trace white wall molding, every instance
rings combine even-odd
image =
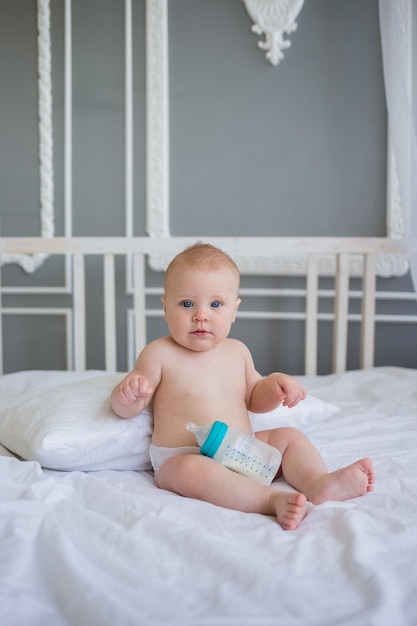
[[[54,192],[52,103],[51,49],[50,20],[50,9],[49,0],[37,0],[37,25],[38,69],[38,129],[39,151],[39,189],[41,237],[54,237]],[[32,273],[42,265],[48,255],[42,254],[29,255],[23,254],[2,255],[1,264],[18,264],[28,273]]]
[[[167,0],[146,0],[146,62],[147,148],[146,152],[147,158],[147,234],[152,237],[164,237],[169,236],[169,102],[168,51],[168,11]]]
[[[265,37],[258,42],[258,48],[266,51],[265,57],[273,66],[278,65],[284,56],[283,51],[292,45],[290,39],[284,39],[284,35],[288,35],[294,32],[297,28],[296,20],[304,4],[304,0],[243,0],[246,9],[250,17],[254,23],[251,29],[253,33]]]

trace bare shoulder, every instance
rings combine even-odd
[[[163,367],[165,363],[173,359],[170,356],[170,343],[166,337],[162,337],[148,343],[138,356],[134,368],[136,372],[146,377],[153,387],[157,387],[161,379]]]
[[[245,364],[247,380],[247,385],[250,387],[254,385],[262,376],[256,370],[252,355],[247,345],[240,341],[235,339],[229,338],[231,349],[235,351],[234,354],[240,357]]]
[[[173,349],[171,341],[169,337],[162,337],[154,340],[147,344],[144,348],[139,355],[138,360],[142,360],[150,358],[158,358],[158,356],[163,356],[167,352]]]
[[[242,356],[246,358],[252,359],[250,351],[248,347],[242,341],[232,338],[226,338],[223,343],[225,348]]]
[[[241,341],[236,339],[231,338],[227,338],[223,343],[223,347],[225,351],[225,354],[227,354],[237,362],[239,361],[244,364],[247,374],[251,376],[256,372],[255,368],[253,358],[251,353],[247,345]]]

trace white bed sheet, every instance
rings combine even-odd
[[[5,626],[56,626],[219,625],[408,626],[417,624],[417,371],[398,368],[377,368],[321,377],[300,377],[309,391],[318,397],[341,407],[341,411],[319,423],[302,426],[332,470],[365,455],[373,457],[376,471],[375,491],[344,503],[329,502],[312,508],[296,532],[283,531],[272,518],[227,510],[156,489],[151,472],[111,471],[63,473],[43,470],[36,462],[22,462],[6,453],[0,457],[0,547],[0,625]]]

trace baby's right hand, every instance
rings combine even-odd
[[[117,385],[116,390],[117,400],[124,406],[128,406],[136,404],[141,401],[145,401],[153,395],[153,389],[150,385],[146,377],[135,372],[131,372]]]

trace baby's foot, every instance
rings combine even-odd
[[[346,467],[324,475],[314,486],[309,498],[312,503],[317,504],[327,501],[342,501],[363,495],[368,492],[373,490],[374,482],[374,472],[372,462],[370,458],[363,458]]]
[[[277,520],[284,530],[293,530],[298,526],[307,513],[307,499],[304,494],[296,492],[286,492],[273,489],[270,502],[272,514],[276,515]]]

